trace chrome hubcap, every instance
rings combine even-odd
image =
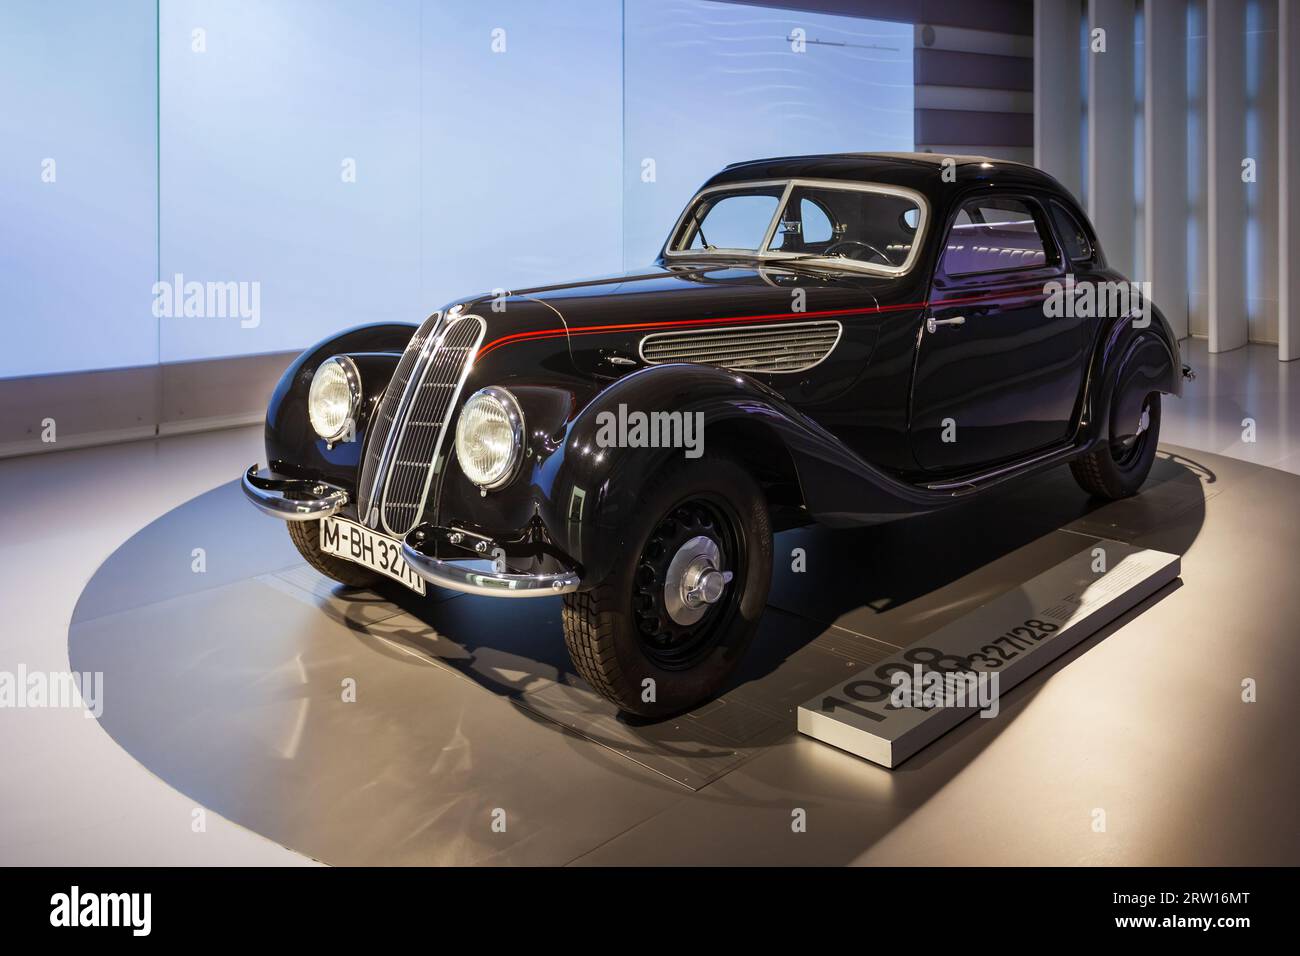
[[[720,600],[727,584],[734,578],[732,572],[720,568],[720,553],[717,543],[709,536],[701,535],[687,540],[679,549],[670,562],[665,579],[664,603],[669,616],[679,625],[688,626],[698,622],[712,605]]]
[[[1135,434],[1140,436],[1149,428],[1150,422],[1150,411],[1148,406],[1144,405],[1140,416],[1136,432]]]

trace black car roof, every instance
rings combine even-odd
[[[764,179],[816,179],[879,183],[914,189],[932,200],[973,184],[1039,187],[1069,196],[1068,192],[1051,176],[1032,166],[1012,161],[981,156],[910,152],[829,154],[779,157],[752,160],[731,164],[707,181],[704,188]],[[953,183],[943,179],[944,161],[951,159],[954,165]]]

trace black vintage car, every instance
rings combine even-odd
[[[314,346],[293,363],[276,388],[265,423],[268,470],[248,469],[242,487],[256,506],[282,519],[307,562],[344,585],[363,587],[387,575],[422,593],[426,583],[497,598],[563,595],[563,631],[575,668],[594,688],[626,711],[653,717],[681,712],[719,691],[755,633],[769,587],[773,532],[808,521],[841,527],[883,522],[953,504],[1012,480],[1067,463],[1086,492],[1111,499],[1135,494],[1155,455],[1163,393],[1180,393],[1182,368],[1176,340],[1158,309],[1103,294],[1129,283],[1106,265],[1093,230],[1073,197],[1049,176],[1025,165],[982,158],[907,154],[849,154],[768,159],[731,165],[713,177],[687,205],[655,263],[639,272],[459,300],[414,325],[361,325]]]

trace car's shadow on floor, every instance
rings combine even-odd
[[[825,623],[837,625],[895,646],[904,646],[1080,550],[1077,534],[1136,543],[1159,531],[1159,549],[1182,555],[1193,544],[1204,522],[1206,487],[1215,483],[1217,477],[1203,466],[1169,455],[1160,455],[1142,492],[1134,498],[1113,503],[1090,497],[1076,485],[1064,467],[945,510],[868,528],[837,531],[813,526],[777,536],[770,605]]]
[[[388,589],[388,595],[414,617],[408,628],[387,628],[383,639],[456,669],[495,694],[511,699],[529,714],[605,745],[610,752],[592,756],[620,771],[626,757],[695,787],[709,784],[794,731],[796,707],[846,677],[921,638],[1105,537],[1144,544],[1158,536],[1157,548],[1181,554],[1194,542],[1204,521],[1206,489],[1216,481],[1214,474],[1199,464],[1162,453],[1141,496],[1110,503],[1087,497],[1063,468],[949,509],[871,528],[843,530],[809,527],[777,535],[770,606],[754,643],[724,696],[676,719],[652,722],[622,715],[590,689],[572,669],[561,635],[558,600],[512,601],[470,598],[436,601]],[[943,738],[929,749],[937,754],[974,734],[986,744],[1013,718],[1009,715]],[[1033,677],[1014,693],[1026,700],[1042,682]],[[904,766],[926,767],[934,756],[928,753]]]

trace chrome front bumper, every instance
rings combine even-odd
[[[246,496],[260,511],[286,521],[303,521],[316,520],[336,513],[349,501],[347,490],[325,482],[281,477],[260,471],[255,463],[245,472],[241,485]]]
[[[501,570],[481,570],[457,561],[436,558],[421,551],[435,540],[435,535],[443,535],[453,544],[461,543],[450,539],[459,533],[426,525],[412,530],[403,542],[402,557],[417,575],[434,585],[466,593],[484,596],[516,598],[544,597],[577,591],[581,580],[577,570],[567,569],[552,573],[516,574]],[[482,555],[478,560],[491,560],[492,549],[489,540],[480,538],[476,542],[481,546],[470,549]]]
[[[418,576],[437,586],[470,594],[515,598],[542,597],[573,592],[580,586],[580,576],[575,570],[567,569],[553,573],[517,574],[499,570],[481,570],[463,562],[436,558],[421,551],[441,535],[450,545],[459,545],[459,533],[424,525],[412,530],[402,544],[403,557]],[[346,489],[321,481],[287,478],[261,471],[253,464],[244,475],[241,483],[245,495],[262,512],[287,521],[310,521],[334,515],[350,501]],[[487,538],[474,538],[474,546],[466,546],[468,561],[492,560],[493,543]]]

